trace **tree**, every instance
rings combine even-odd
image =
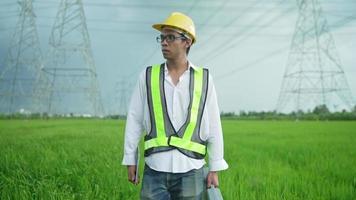
[[[319,105],[314,108],[313,113],[318,115],[323,114],[329,114],[330,112],[326,105],[324,103],[323,105]]]

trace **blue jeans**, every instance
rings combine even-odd
[[[152,169],[145,165],[142,183],[141,196],[141,200],[180,200],[199,200],[206,199],[206,173],[208,169],[205,167],[198,169],[189,171],[185,173],[169,173],[156,171]]]

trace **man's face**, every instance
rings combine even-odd
[[[175,30],[171,28],[163,28],[161,32],[161,38],[163,39],[161,42],[161,48],[163,56],[166,59],[170,59],[179,58],[182,54],[186,55],[186,50],[190,45],[190,40],[186,38],[185,38]]]

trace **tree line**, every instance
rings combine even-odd
[[[224,119],[249,120],[356,120],[356,104],[351,111],[344,110],[336,112],[331,112],[326,105],[318,105],[313,110],[305,111],[301,110],[297,112],[285,113],[279,113],[275,111],[240,111],[239,113],[231,112],[221,112],[221,118]],[[72,113],[65,115],[53,114],[55,115],[50,115],[46,113],[23,113],[1,114],[0,112],[0,119],[56,119],[71,118],[80,119],[84,118],[107,119],[120,119],[125,120],[127,116],[123,115],[115,114],[97,117],[96,116],[76,115]]]
[[[331,112],[326,105],[318,105],[313,110],[303,111],[302,110],[295,112],[295,111],[288,113],[279,113],[275,111],[259,111],[261,112],[253,111],[241,111],[237,114],[234,112],[221,112],[221,118],[226,119],[252,120],[356,120],[356,104],[351,111],[344,110],[335,112]]]

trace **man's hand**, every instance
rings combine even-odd
[[[209,188],[213,185],[214,187],[218,187],[219,185],[218,179],[218,175],[216,171],[210,171],[207,176],[207,188]]]
[[[127,166],[128,172],[128,180],[132,183],[136,185],[140,184],[139,183],[139,177],[138,175],[138,180],[135,180],[136,176],[136,165],[129,165]]]

